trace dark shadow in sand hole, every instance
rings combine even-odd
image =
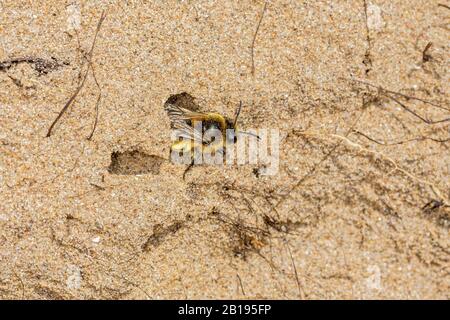
[[[178,107],[184,108],[189,110],[198,112],[200,109],[199,105],[195,103],[195,98],[189,94],[185,92],[181,92],[183,93],[171,95],[168,99],[167,98],[166,104],[170,104],[174,105]]]
[[[133,151],[117,152],[113,152],[111,155],[111,163],[108,170],[111,174],[126,175],[153,174],[159,174],[161,165],[164,160],[164,158],[158,156],[152,155],[147,154],[138,150],[131,150]]]

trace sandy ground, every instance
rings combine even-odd
[[[450,181],[448,68],[449,2],[419,0],[269,1],[254,39],[265,1],[0,1],[0,297],[4,299],[72,299],[259,298],[288,299],[449,298],[449,215]],[[169,163],[170,127],[162,105],[170,95],[186,91],[194,97],[202,109],[232,116],[240,100],[244,105],[239,123],[242,128],[278,128],[281,132],[279,173],[271,177],[259,175],[259,165],[220,167],[196,166],[182,179],[185,167]],[[46,138],[48,128],[84,78],[96,27],[103,10],[108,11],[98,35],[91,63],[99,86],[90,72],[82,90]],[[98,120],[92,139],[88,140],[96,118],[96,104],[99,93]],[[373,87],[350,79],[368,81]],[[415,100],[389,91],[423,99]]]

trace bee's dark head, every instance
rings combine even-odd
[[[234,121],[228,118],[225,118],[226,123],[227,135],[227,141],[231,142],[232,143],[236,143],[237,141],[237,129],[235,126]]]
[[[233,120],[232,120],[229,118],[225,118],[226,124],[226,128],[229,129],[235,129]]]

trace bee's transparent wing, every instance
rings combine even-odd
[[[186,139],[190,139],[200,143],[202,143],[202,132],[195,128],[190,124],[192,120],[197,119],[202,117],[204,115],[202,113],[194,112],[190,110],[174,105],[175,104],[166,103],[164,108],[168,115],[169,116],[171,128],[178,131],[177,135]]]

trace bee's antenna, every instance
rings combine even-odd
[[[237,121],[242,107],[242,101],[240,101],[239,107],[237,109],[233,125],[233,128],[236,128]],[[260,140],[262,139],[256,134],[249,132],[239,131],[238,134],[245,134],[256,137],[259,141]]]
[[[237,133],[241,134],[245,134],[256,137],[258,140],[261,140],[260,136],[258,136],[258,135],[251,132],[240,131]]]
[[[237,122],[242,106],[242,101],[240,101],[239,107],[238,107],[236,112],[234,121],[233,125],[233,129],[234,127],[235,129]]]

